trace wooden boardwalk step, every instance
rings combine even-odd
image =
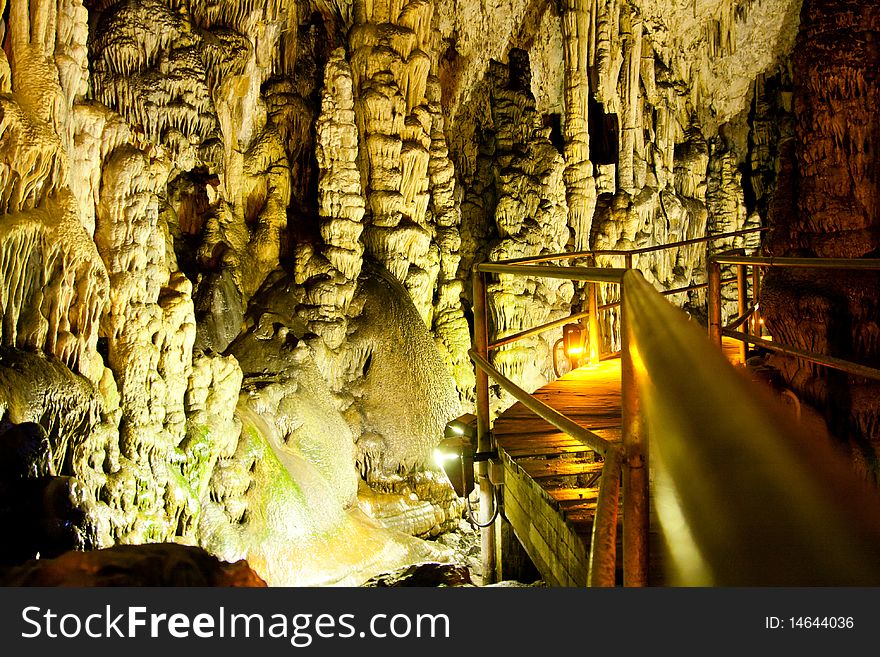
[[[570,476],[599,473],[605,464],[601,462],[587,462],[563,459],[520,459],[516,463],[524,472],[533,479],[538,479],[552,477]]]
[[[544,444],[539,444],[531,447],[523,447],[509,448],[505,450],[510,457],[514,459],[518,459],[523,457],[554,456],[562,454],[580,454],[593,453],[590,448],[580,445],[567,445],[551,446]]]
[[[571,487],[549,487],[544,490],[557,502],[579,501],[594,500],[598,498],[599,491],[598,487],[585,488]]]

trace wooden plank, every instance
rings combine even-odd
[[[621,414],[619,410],[614,413],[601,414],[597,413],[589,413],[574,406],[559,405],[554,407],[578,424],[587,428],[594,426],[619,426],[621,422]],[[550,429],[558,431],[555,426],[533,414],[520,417],[506,416],[502,419],[496,420],[493,430],[494,433],[509,433],[511,429],[518,431],[525,431],[531,428],[538,430]]]
[[[495,434],[496,442],[501,442],[532,441],[539,440],[548,441],[564,439],[570,441],[577,440],[566,433],[562,432],[555,428],[548,428],[544,430],[523,431],[518,433],[509,433]]]
[[[570,509],[565,509],[561,511],[566,522],[573,524],[587,524],[591,527],[593,523],[595,515],[595,504],[592,508],[584,507],[577,507]]]
[[[602,471],[603,463],[590,463],[557,459],[552,460],[540,459],[533,460],[523,459],[516,462],[528,476],[535,479],[564,476],[573,476],[581,474],[590,474]]]
[[[520,459],[526,457],[543,457],[556,456],[560,454],[584,454],[593,452],[594,451],[581,445],[567,446],[559,446],[537,445],[538,446],[509,448],[503,450],[513,459]]]
[[[578,446],[585,447],[581,442],[564,434],[551,434],[537,435],[532,434],[523,436],[507,436],[496,439],[496,444],[504,448],[516,449],[522,447],[549,446],[567,447],[568,446]]]
[[[591,501],[577,500],[569,500],[565,501],[559,502],[559,506],[565,516],[581,514],[594,514],[597,505],[595,500]]]
[[[553,499],[559,502],[563,502],[573,500],[593,500],[597,499],[599,490],[597,487],[591,488],[557,487],[548,487],[544,489]]]
[[[493,433],[497,435],[515,433],[536,433],[550,431],[561,431],[555,426],[536,416],[532,415],[518,418],[507,417],[502,420],[497,420],[493,428]],[[617,427],[621,426],[621,415],[619,411],[615,414],[592,414],[584,413],[579,410],[571,410],[571,407],[558,406],[557,409],[578,425],[588,429]]]
[[[496,444],[507,445],[532,444],[581,444],[577,440],[566,434],[554,430],[553,432],[538,433],[511,434],[496,436]]]

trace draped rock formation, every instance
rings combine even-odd
[[[431,458],[449,420],[473,409],[475,376],[470,359],[473,266],[483,261],[586,250],[648,247],[773,222],[770,251],[863,257],[877,251],[876,10],[850,0],[805,0],[797,53],[791,58],[801,0],[704,0],[672,6],[659,0],[513,0],[502,7],[471,0],[335,0],[310,4],[299,0],[8,0],[0,66],[0,452],[0,516],[28,527],[1,552],[6,563],[78,549],[157,542],[197,545],[230,562],[245,558],[260,578],[272,584],[358,584],[416,561],[445,559],[449,552],[428,540],[458,525],[464,506]],[[767,279],[767,325],[800,346],[876,359],[876,286],[781,277]],[[493,277],[488,286],[493,339],[583,310],[583,288],[557,279]],[[790,364],[787,376],[830,410],[869,459],[877,421],[872,387]],[[496,367],[529,390],[552,379],[557,328],[492,353]],[[659,290],[701,283],[708,248],[691,245],[634,258],[634,263]],[[705,313],[705,294],[699,290],[669,297],[699,320]],[[618,316],[613,309],[602,315],[607,351],[619,346]],[[783,316],[801,290],[811,316],[796,325]],[[710,248],[757,247],[758,237],[717,243]],[[621,256],[586,257],[587,264],[622,266]],[[827,34],[844,34],[852,49],[834,48]],[[617,299],[614,286],[602,286],[599,303]],[[494,411],[510,402],[494,390]],[[728,291],[724,314],[736,312]]]
[[[877,146],[880,141],[880,128],[877,123],[878,80],[880,13],[875,5],[823,0],[805,0],[802,12],[802,28],[793,54],[795,138],[783,149],[782,171],[770,212],[771,232],[766,247],[773,255],[847,258],[876,257],[878,250],[878,205],[880,186]],[[762,296],[768,328],[783,341],[807,350],[876,366],[880,350],[876,293],[879,280],[875,272],[830,272],[775,270],[768,273]],[[855,459],[868,476],[876,479],[878,470],[878,432],[877,383],[796,360],[777,360],[786,378],[803,397],[823,409],[836,436],[847,442]],[[851,45],[841,49],[841,41]]]

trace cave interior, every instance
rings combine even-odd
[[[460,497],[432,456],[451,421],[478,410],[478,376],[470,355],[475,325],[474,270],[479,263],[592,251],[630,251],[691,240],[689,244],[640,254],[632,264],[657,291],[689,288],[665,299],[705,333],[710,317],[706,263],[715,254],[734,250],[771,257],[868,260],[880,256],[880,6],[872,0],[508,0],[30,0],[3,0],[0,63],[0,521],[0,579],[8,584],[188,583],[213,585],[361,586],[437,563],[459,584],[487,582],[470,498]],[[764,337],[826,356],[880,368],[880,283],[877,272],[770,268],[745,286],[758,303]],[[877,381],[752,346],[747,363],[813,418],[859,482],[875,488],[880,477],[880,385]],[[571,280],[498,275],[485,286],[490,341],[586,310],[587,287]],[[529,393],[558,379],[560,325],[492,351],[492,366]],[[501,525],[510,554],[503,570],[525,584],[546,581]],[[621,349],[620,313],[607,307],[599,312],[603,353]],[[740,314],[736,286],[724,285],[719,304],[725,324]],[[488,386],[492,421],[515,401],[497,385]],[[599,308],[619,300],[615,285],[596,287]],[[590,267],[622,267],[620,256],[594,255]]]

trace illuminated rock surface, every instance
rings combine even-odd
[[[43,513],[12,560],[75,549],[162,542],[201,546],[225,560],[245,559],[269,585],[355,584],[414,563],[450,559],[449,549],[427,541],[457,526],[464,508],[430,459],[448,421],[474,408],[471,276],[475,263],[564,251],[639,248],[759,225],[776,212],[773,250],[849,256],[875,252],[877,189],[874,161],[876,75],[840,51],[825,64],[833,75],[808,74],[825,21],[855,34],[860,53],[875,58],[876,13],[844,0],[792,0],[704,0],[672,6],[658,0],[566,0],[563,4],[434,0],[306,2],[76,0],[8,0],[0,74],[0,432],[30,455],[4,474],[1,509],[17,518],[16,487]],[[501,279],[490,284],[492,338],[582,310],[584,289],[556,279]],[[528,390],[551,380],[556,329],[494,353],[494,365]],[[661,289],[700,283],[707,249],[697,245],[636,258],[635,264]],[[876,354],[875,293],[857,302],[851,340],[872,359]],[[868,454],[877,412],[855,405],[850,417]],[[699,319],[705,312],[705,293],[699,290],[670,298]],[[797,154],[802,197],[787,152],[792,137],[811,145]],[[604,315],[607,350],[619,344],[617,316]],[[715,244],[714,250],[758,244],[754,237]],[[53,535],[56,520],[70,515],[72,532]],[[811,320],[822,337],[833,308]],[[621,266],[621,257],[600,256],[597,265]],[[615,299],[614,288],[601,288],[600,303]],[[793,78],[791,52],[802,20]],[[495,411],[510,402],[493,390]],[[843,173],[814,184],[828,168]],[[857,386],[855,401],[874,394]],[[780,332],[798,333],[777,317]],[[777,189],[791,211],[785,219]],[[728,295],[724,315],[736,312]]]

